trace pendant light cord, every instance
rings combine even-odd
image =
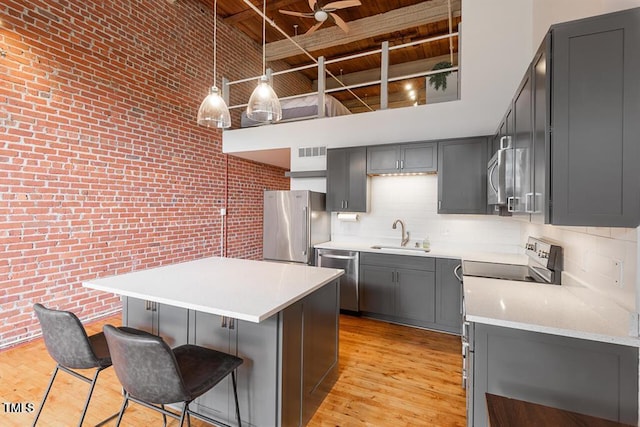
[[[214,66],[213,75],[214,79],[213,86],[217,86],[217,0],[214,0],[214,38],[213,36],[214,45],[213,66]]]
[[[266,75],[266,0],[263,0],[263,15],[264,13],[263,22],[262,34],[263,42],[262,56],[263,68],[263,75]]]

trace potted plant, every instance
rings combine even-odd
[[[433,74],[429,77],[429,84],[434,87],[435,90],[442,88],[442,91],[445,91],[447,87],[447,77],[452,71],[444,72]],[[432,69],[433,71],[438,70],[450,68],[452,67],[452,63],[447,61],[443,61],[438,63],[434,65]]]

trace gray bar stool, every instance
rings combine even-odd
[[[47,388],[32,425],[36,426],[59,369],[91,385],[85,401],[78,426],[82,426],[98,376],[101,371],[111,366],[111,360],[106,340],[103,333],[99,333],[88,336],[82,324],[76,315],[71,312],[45,308],[42,304],[34,304],[34,310],[40,323],[44,340],[48,353],[56,361],[56,366],[52,374]],[[95,368],[94,376],[90,378],[74,371],[74,369],[90,369]],[[99,426],[116,416],[113,415],[99,424]],[[136,330],[129,328],[121,328],[132,332]]]
[[[185,417],[189,426],[191,414],[216,426],[220,422],[190,411],[189,405],[192,401],[212,388],[231,373],[238,426],[241,426],[240,414],[237,395],[235,369],[243,363],[242,359],[226,353],[194,345],[182,345],[172,350],[159,336],[142,336],[126,332],[106,324],[103,330],[108,343],[115,372],[125,391],[125,396],[116,425],[119,426],[129,400],[162,413],[166,426],[166,415],[178,419],[182,427]],[[182,402],[183,408],[179,414],[166,410],[163,405]]]

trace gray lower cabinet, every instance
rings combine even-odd
[[[366,169],[366,147],[351,147],[353,148],[327,149],[327,183],[326,210],[334,212],[366,212],[368,208],[367,180]]]
[[[459,334],[461,330],[461,284],[455,277],[453,270],[460,262],[459,260],[424,257],[380,254],[361,252],[360,257],[360,311],[366,316],[408,325],[422,327]]]
[[[328,284],[269,318],[259,323],[235,320],[212,314],[162,305],[158,311],[150,317],[144,301],[127,298],[123,311],[123,323],[128,326],[151,330],[145,326],[145,320],[150,320],[160,325],[160,330],[179,331],[184,339],[178,338],[172,340],[172,346],[188,343],[200,345],[237,355],[245,361],[237,370],[237,384],[242,426],[302,426],[307,424],[337,379],[338,374],[339,324],[339,280]],[[231,425],[237,425],[231,379],[227,378],[192,403],[191,410]],[[181,314],[165,317],[164,313]],[[160,317],[159,321],[154,320],[153,316]]]
[[[380,174],[409,173],[425,173],[437,171],[437,143],[433,142],[421,142],[419,143],[396,144],[367,147],[367,174],[375,175]]]
[[[438,214],[487,214],[487,171],[488,137],[483,137],[442,141],[438,143]]]
[[[472,347],[473,351],[472,396],[472,412],[469,416],[468,426],[484,427],[488,425],[487,419],[485,393],[490,393],[599,417],[636,426],[638,418],[638,349],[626,346],[475,323],[469,326],[474,329]]]
[[[123,324],[130,327],[146,331],[155,335],[161,336],[171,347],[186,344],[188,339],[189,310],[186,309],[130,297],[122,297],[123,303]]]
[[[456,276],[454,270],[461,265],[461,259],[436,258],[436,285],[435,289],[436,309],[436,316],[435,321],[439,329],[461,335],[462,329],[462,285],[460,281]]]
[[[276,425],[277,417],[277,406],[275,400],[264,397],[276,391],[278,367],[278,316],[274,316],[260,323],[247,322],[240,320],[224,319],[220,316],[199,312],[194,312],[192,343],[236,355],[245,361],[237,370],[237,380],[240,411],[243,425],[255,426],[260,425]],[[197,411],[216,419],[233,424],[237,423],[231,378],[226,378],[209,392],[197,399],[195,404]]]

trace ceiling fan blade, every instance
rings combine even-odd
[[[309,35],[316,31],[324,22],[325,21],[320,21],[322,22],[318,22],[309,29],[305,34],[305,35]]]
[[[359,6],[362,4],[359,0],[343,0],[341,1],[337,1],[326,4],[322,9],[326,11],[329,9],[335,10],[342,9],[350,7]]]
[[[315,11],[316,6],[317,2],[317,0],[308,0],[308,2],[309,6],[312,11]]]
[[[309,18],[314,18],[314,14],[312,13],[305,13],[294,11],[283,10],[279,10],[279,13],[298,17]]]
[[[348,33],[349,32],[349,28],[345,21],[336,14],[332,13],[329,14],[333,17],[333,18],[337,26],[341,28],[345,33]]]

